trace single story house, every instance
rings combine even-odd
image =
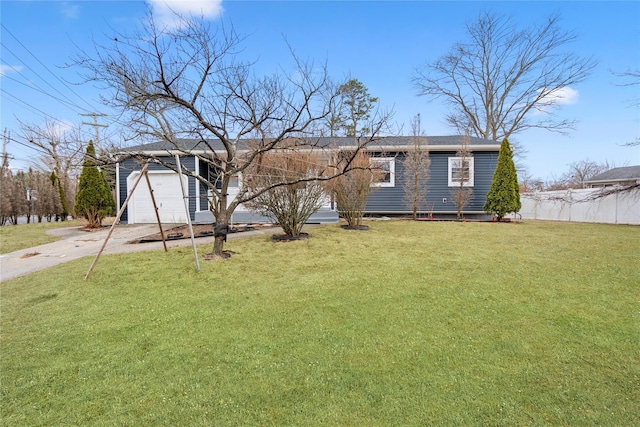
[[[422,146],[428,149],[430,161],[428,182],[423,190],[426,194],[426,203],[420,210],[420,215],[424,217],[431,215],[436,218],[456,216],[457,208],[452,196],[452,190],[459,186],[461,176],[467,176],[465,187],[472,189],[472,198],[462,211],[467,218],[488,218],[483,208],[495,171],[500,146],[497,142],[470,136],[468,145],[471,155],[467,158],[468,164],[461,169],[460,158],[455,155],[461,146],[462,136],[425,136]],[[384,172],[380,181],[374,184],[377,188],[368,198],[365,214],[371,216],[396,215],[409,215],[412,209],[406,203],[403,173],[405,154],[413,145],[414,137],[383,137],[367,147],[367,151]],[[213,176],[208,164],[198,159],[195,154],[207,155],[206,146],[197,140],[179,140],[179,149],[165,141],[129,147],[122,152],[116,170],[117,189],[116,193],[118,208],[122,207],[133,185],[141,172],[141,166],[135,155],[162,157],[164,161],[172,162],[175,155],[179,153],[182,166],[208,179]],[[158,163],[149,163],[148,173],[161,220],[167,223],[186,223],[185,206],[179,177],[177,173]],[[155,223],[156,219],[150,195],[146,183],[141,180],[120,220],[124,223]],[[208,208],[208,188],[194,178],[183,175],[191,220],[197,223],[213,223],[214,219]],[[232,216],[232,223],[268,222],[268,219],[249,211],[241,205]],[[326,204],[309,222],[336,222],[338,218],[335,208],[329,199]],[[321,145],[336,150],[348,150],[353,144],[353,138],[328,138],[320,138]],[[210,146],[224,151],[220,142],[208,141]],[[232,188],[229,196],[233,196]]]
[[[640,183],[640,165],[635,166],[617,167],[596,175],[586,181],[588,188],[597,188],[618,185],[632,185]]]

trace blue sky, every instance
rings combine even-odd
[[[551,13],[560,13],[562,29],[575,31],[579,37],[570,47],[579,55],[596,57],[599,63],[588,80],[572,88],[577,93],[574,102],[561,108],[559,115],[578,120],[577,128],[567,136],[543,131],[528,131],[515,137],[528,153],[522,161],[531,175],[547,181],[566,172],[570,163],[581,160],[608,161],[620,165],[640,165],[640,147],[623,147],[640,136],[640,111],[631,101],[640,99],[640,86],[620,86],[625,81],[613,74],[640,68],[640,1],[503,2],[365,1],[338,2],[280,1],[229,1],[204,3],[211,20],[232,23],[238,32],[247,35],[245,54],[258,60],[258,71],[269,74],[279,68],[291,66],[284,37],[301,57],[327,62],[331,75],[336,78],[351,76],[363,81],[372,95],[380,98],[381,107],[395,109],[394,120],[409,133],[409,120],[417,113],[421,114],[423,127],[427,135],[446,135],[455,133],[444,122],[446,107],[440,102],[418,97],[410,80],[416,67],[431,62],[448,51],[453,42],[464,41],[466,23],[474,21],[480,12],[487,10],[510,15],[521,25],[540,23]],[[99,121],[111,125],[107,133],[116,131],[113,113],[98,102],[98,88],[84,85],[78,86],[66,82],[79,82],[78,69],[64,67],[79,48],[91,48],[92,40],[105,41],[117,31],[126,31],[138,25],[148,5],[141,1],[2,1],[0,5],[1,39],[1,128],[10,130],[12,139],[7,148],[14,167],[27,167],[35,153],[22,146],[16,118],[40,125],[47,119],[60,121],[65,126],[89,120],[79,114],[96,112],[108,114]],[[203,2],[182,1],[180,6],[187,8],[196,3],[201,10]]]

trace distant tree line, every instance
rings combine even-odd
[[[570,164],[567,171],[546,181],[534,178],[528,174],[523,173],[519,182],[521,192],[549,191],[587,188],[587,182],[593,177],[599,174],[616,167],[616,165],[607,161],[599,162],[593,161],[589,159],[577,161]]]
[[[0,225],[10,224],[17,225],[19,217],[26,217],[27,223],[34,222],[66,220],[65,210],[73,209],[76,187],[75,180],[70,177],[65,177],[58,179],[54,173],[35,170],[31,168],[26,172],[22,171],[12,172],[7,165],[3,164],[0,176],[0,187],[2,191],[0,195]],[[64,190],[65,204],[61,202],[59,187]]]

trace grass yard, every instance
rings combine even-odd
[[[82,223],[78,220],[73,221],[57,222],[48,222],[17,225],[8,225],[0,226],[0,254],[3,254],[52,242],[59,240],[60,238],[46,234],[46,230],[57,228],[78,226]]]
[[[0,351],[1,417],[5,425],[102,425],[261,426],[522,425],[549,426],[638,425],[640,414],[640,227],[587,224],[528,222],[520,224],[409,222],[370,222],[370,231],[346,231],[335,225],[312,228],[310,240],[275,244],[266,237],[229,241],[227,247],[237,254],[224,262],[201,262],[202,273],[195,273],[191,248],[102,257],[86,283],[82,279],[92,260],[88,258],[1,284],[1,343]]]

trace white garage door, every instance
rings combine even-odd
[[[187,221],[179,175],[171,171],[150,171],[148,174],[156,204],[158,208],[160,219],[162,223],[186,223]],[[141,223],[155,223],[157,222],[151,197],[146,180],[143,177],[138,184],[128,205],[128,224]],[[135,183],[139,176],[140,172],[133,172],[127,179],[128,192]],[[183,176],[185,191],[188,195],[187,177]]]

